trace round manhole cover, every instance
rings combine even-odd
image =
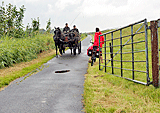
[[[70,70],[62,70],[58,71],[55,71],[55,73],[63,73],[70,72]]]

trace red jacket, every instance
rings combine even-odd
[[[94,38],[94,42],[93,46],[98,46],[99,48],[99,35],[103,34],[100,32],[96,32]],[[104,37],[102,36],[100,36],[100,43],[101,41],[100,46],[102,49],[102,44],[104,44]],[[103,41],[103,42],[102,43],[102,41]]]

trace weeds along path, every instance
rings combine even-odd
[[[57,58],[53,58],[53,59],[44,64],[46,68],[45,68],[41,71],[25,79],[21,78],[14,81],[4,90],[0,92],[0,113],[61,113],[65,112],[70,113],[78,113],[83,112],[80,110],[83,110],[82,97],[83,92],[84,76],[87,72],[88,62],[88,56],[86,55],[86,51],[89,45],[90,39],[92,37],[88,37],[82,41],[82,52],[80,55],[72,56],[70,54],[70,50],[67,50],[65,54],[61,57]],[[60,71],[62,70],[69,70],[71,71],[66,71],[66,73],[55,73],[56,71]]]

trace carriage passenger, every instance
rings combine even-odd
[[[78,32],[79,34],[79,31],[76,27],[76,25],[74,25],[72,30],[70,31],[74,32]]]
[[[68,27],[68,23],[64,24],[67,25],[63,28],[63,32],[66,33],[70,31],[70,28]]]

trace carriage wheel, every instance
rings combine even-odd
[[[78,54],[82,53],[81,52],[81,40],[78,47]]]
[[[74,54],[75,56],[76,54],[76,48],[75,46],[73,50]]]
[[[80,54],[81,52],[81,40],[80,42]]]
[[[78,50],[78,54],[80,54],[80,45],[79,43]]]
[[[78,47],[78,54],[80,54],[80,47]]]

